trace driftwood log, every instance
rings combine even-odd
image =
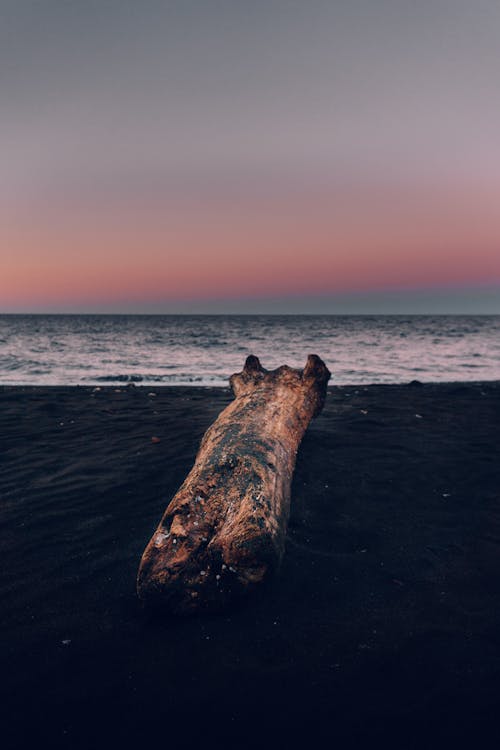
[[[273,371],[266,371],[255,356],[248,356],[242,372],[231,376],[230,382],[235,398],[221,413],[203,437],[193,468],[167,508],[142,557],[137,578],[138,595],[145,604],[161,607],[178,614],[221,609],[232,599],[266,579],[277,569],[283,554],[290,503],[291,484],[298,446],[310,421],[323,408],[330,372],[318,356],[310,355],[304,370],[293,369],[285,365]]]

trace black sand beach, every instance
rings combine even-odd
[[[153,619],[142,611],[134,590],[139,558],[166,505],[190,469],[202,434],[231,397],[229,390],[205,388],[0,388],[2,661],[1,668],[2,747],[99,748],[154,747],[377,747],[420,748],[485,747],[500,736],[500,383],[330,388],[324,412],[311,424],[297,457],[286,556],[278,579],[239,608],[221,616]]]

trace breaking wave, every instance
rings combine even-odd
[[[153,383],[178,384],[188,384],[192,383],[201,384],[219,384],[226,385],[229,377],[223,378],[216,376],[198,376],[186,374],[140,374],[133,373],[129,374],[105,375],[90,377],[83,377],[82,381],[90,383],[107,383],[111,384],[118,383],[138,383],[149,384]]]

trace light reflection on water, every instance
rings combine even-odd
[[[337,384],[406,382],[416,379],[429,382],[500,379],[500,316],[156,316],[0,315],[0,384],[81,384],[127,382],[174,385],[178,384],[225,385],[230,374],[240,370],[248,353],[256,354],[269,370],[284,363],[303,368],[308,353],[317,353],[325,360]]]

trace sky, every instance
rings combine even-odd
[[[500,3],[496,0],[308,0],[84,0],[0,0],[0,312],[165,312],[500,313]]]

